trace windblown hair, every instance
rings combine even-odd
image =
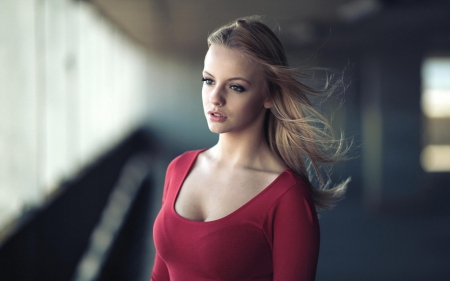
[[[237,20],[220,28],[208,36],[208,48],[213,44],[221,45],[242,52],[246,57],[260,66],[261,73],[266,79],[266,90],[264,94],[272,100],[273,105],[267,112],[265,123],[265,131],[267,140],[270,147],[291,169],[305,180],[311,191],[316,207],[324,209],[332,208],[334,202],[343,197],[349,179],[331,188],[331,164],[345,160],[349,148],[342,135],[337,139],[328,120],[313,107],[310,97],[328,97],[339,87],[339,83],[331,83],[327,80],[323,88],[317,89],[306,85],[298,80],[314,79],[304,71],[289,67],[286,55],[283,46],[275,34],[256,17],[250,17]]]

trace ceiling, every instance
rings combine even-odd
[[[398,31],[414,31],[430,25],[430,21],[434,21],[437,26],[450,25],[450,1],[438,0],[299,0],[239,0],[188,0],[92,0],[91,2],[107,17],[113,21],[130,36],[149,49],[154,50],[192,56],[203,55],[206,50],[206,39],[209,33],[224,24],[239,17],[254,15],[260,15],[264,17],[264,22],[276,31],[286,46],[302,46],[314,44],[324,36],[328,36],[331,29],[336,30],[340,37],[336,44],[346,44],[350,40],[355,43],[364,39],[367,30],[383,36],[391,31],[393,38],[398,37]]]

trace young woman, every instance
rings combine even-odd
[[[342,141],[333,139],[329,125],[323,117],[314,110],[307,96],[323,93],[302,84],[295,79],[295,70],[289,68],[284,50],[280,42],[269,28],[257,20],[241,19],[219,29],[208,37],[209,48],[204,61],[202,96],[204,111],[210,131],[219,134],[219,142],[213,148],[186,152],[172,161],[167,170],[162,208],[154,224],[154,239],[157,252],[152,277],[153,281],[170,280],[180,281],[191,280],[225,280],[292,281],[314,280],[319,252],[319,228],[316,207],[327,208],[336,199],[342,196],[346,182],[331,189],[326,189],[323,165],[333,163],[343,158]],[[311,184],[313,175],[315,179],[316,185]],[[308,173],[308,165],[314,173]]]

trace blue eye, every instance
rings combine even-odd
[[[208,78],[202,78],[202,81],[207,85],[212,85],[213,84],[213,80]]]
[[[245,91],[245,90],[242,86],[236,85],[231,85],[230,87],[233,91],[238,92],[240,93]]]

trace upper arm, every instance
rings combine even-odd
[[[170,280],[170,276],[169,275],[167,266],[163,260],[161,258],[157,252],[155,256],[154,266],[151,277],[151,281],[166,281]]]
[[[166,264],[159,255],[158,251],[156,250],[155,258],[154,260],[154,264],[151,276],[151,281],[163,281],[170,280],[168,269]],[[164,204],[168,191],[173,173],[176,158],[168,166],[166,170],[163,193],[162,198],[162,204]]]
[[[318,220],[314,205],[310,196],[304,192],[306,190],[296,187],[292,187],[277,200],[270,215],[270,220],[272,235],[272,249],[273,255],[274,281],[307,281],[315,279],[316,269],[318,260],[320,237]]]

